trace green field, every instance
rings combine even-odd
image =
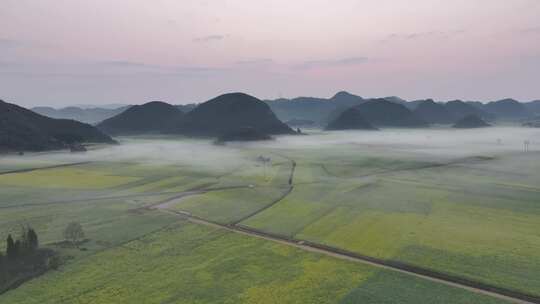
[[[441,146],[428,148],[401,143],[358,144],[348,140],[336,143],[336,135],[323,134],[267,143],[218,147],[193,139],[128,138],[115,150],[130,151],[129,157],[117,157],[106,148],[75,156],[59,153],[29,155],[0,159],[0,172],[34,168],[38,170],[0,175],[0,238],[5,239],[8,233],[17,234],[22,225],[31,225],[38,232],[42,245],[58,251],[68,261],[57,271],[52,271],[0,296],[0,303],[275,303],[500,303],[496,299],[410,276],[300,250],[260,239],[186,222],[164,209],[183,212],[214,222],[230,225],[242,220],[240,224],[289,237],[320,243],[383,259],[399,261],[506,288],[540,295],[540,153],[496,150],[487,144],[466,153],[440,153]],[[72,221],[80,222],[87,234],[80,250],[62,246],[64,228]],[[271,158],[271,165],[264,166],[255,159],[261,155]],[[43,167],[70,163],[77,164],[54,168]],[[293,183],[288,183],[295,162]]]
[[[436,270],[468,277],[477,280],[518,290],[540,294],[540,193],[536,183],[540,175],[540,163],[531,161],[539,156],[533,155],[528,158],[520,156],[506,155],[496,159],[471,164],[434,167],[402,170],[364,177],[353,181],[350,172],[362,172],[362,167],[339,169],[339,164],[332,164],[335,174],[332,179],[320,174],[320,179],[308,184],[298,184],[288,197],[273,207],[247,220],[243,224],[267,231],[321,243],[380,258],[401,261]],[[501,169],[513,169],[513,164],[529,161],[530,167],[521,169],[519,179]],[[304,171],[308,171],[317,166],[311,162]]]
[[[505,303],[486,296],[477,295],[461,290],[402,275],[377,270],[371,267],[321,256],[265,241],[192,224],[176,224],[161,231],[72,263],[60,271],[54,272],[28,283],[23,287],[6,294],[2,300],[8,303],[216,303],[395,303],[437,303],[451,299],[451,303]]]
[[[173,209],[189,212],[196,216],[204,218],[212,221],[226,224],[234,222],[262,208],[266,205],[280,197],[284,190],[280,188],[264,187],[258,188],[247,188],[226,190],[216,191],[184,198],[173,206]]]

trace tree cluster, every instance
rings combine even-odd
[[[54,257],[54,252],[46,249],[39,248],[39,241],[38,236],[35,230],[27,226],[23,226],[20,234],[16,238],[10,233],[6,239],[6,253],[0,252],[0,294],[23,281],[27,280],[45,271],[50,268],[49,261],[51,257]]]
[[[56,252],[51,249],[39,247],[39,239],[35,230],[28,226],[23,226],[20,234],[16,238],[10,233],[6,239],[6,250],[5,254],[0,251],[0,295],[10,289],[18,286],[23,282],[40,275],[52,269],[57,269],[62,263],[62,259]],[[85,235],[82,226],[76,222],[72,222],[65,228],[64,235],[66,241],[77,247],[84,239]]]
[[[6,258],[8,259],[15,260],[32,254],[36,252],[39,247],[39,243],[38,236],[34,229],[30,227],[23,227],[19,238],[15,240],[10,233],[6,240]]]

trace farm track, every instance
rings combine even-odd
[[[58,200],[54,201],[33,203],[17,204],[10,205],[4,206],[0,206],[0,209],[19,208],[37,206],[59,205],[64,204],[69,204],[82,203],[96,201],[118,199],[126,199],[144,197],[148,197],[162,195],[172,195],[176,194],[178,195],[155,204],[161,204],[165,202],[169,202],[171,200],[175,200],[183,196],[187,193],[197,194],[215,191],[229,190],[234,189],[247,188],[248,186],[241,185],[239,186],[234,186],[220,187],[204,189],[198,189],[201,187],[197,187],[185,191],[171,192],[151,192],[135,194],[126,195],[108,196],[103,196],[88,198],[74,199]],[[145,206],[144,208],[152,207],[150,206]]]
[[[306,251],[316,253],[344,260],[370,265],[375,267],[409,275],[419,278],[453,287],[462,289],[507,301],[520,304],[540,304],[540,297],[511,290],[460,277],[438,272],[428,269],[396,261],[385,260],[359,254],[341,249],[312,242],[287,237],[262,231],[242,225],[222,224],[197,217],[185,212],[155,207],[151,209],[157,209],[183,218],[192,223],[216,228],[281,244],[294,247]]]
[[[153,193],[145,193],[128,195],[112,196],[107,196],[87,198],[75,199],[57,200],[53,201],[32,203],[16,204],[4,206],[0,206],[0,209],[19,208],[37,206],[42,206],[80,203],[88,202],[105,200],[114,199],[125,199],[143,197],[148,197],[160,195],[174,194],[178,194],[182,192],[157,192]]]
[[[262,212],[270,208],[278,203],[287,197],[294,189],[294,176],[297,164],[294,160],[287,158],[291,163],[291,169],[288,180],[288,186],[287,188],[282,195],[270,203],[259,209],[233,222],[232,225],[236,225]]]
[[[14,174],[17,173],[23,173],[41,170],[53,169],[58,168],[75,166],[89,164],[94,162],[92,161],[87,161],[83,162],[80,162],[64,164],[50,166],[31,168],[21,169],[8,171],[2,172],[0,172],[0,175]]]

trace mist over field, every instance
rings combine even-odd
[[[298,295],[292,291],[299,286],[310,291],[323,290],[325,303],[335,303],[336,298],[350,299],[354,303],[365,294],[377,294],[372,302],[438,303],[424,299],[434,297],[461,298],[457,303],[500,304],[507,303],[484,295],[407,276],[365,265],[332,258],[335,253],[344,250],[380,259],[382,263],[391,260],[436,272],[455,274],[520,292],[539,292],[536,278],[540,271],[538,229],[540,214],[538,203],[540,129],[507,126],[465,130],[446,128],[412,129],[383,129],[379,131],[341,131],[303,130],[307,135],[279,135],[268,141],[214,143],[214,139],[173,136],[146,136],[116,137],[117,145],[89,144],[87,152],[73,153],[67,150],[4,155],[0,157],[0,239],[17,233],[17,227],[30,225],[38,231],[42,243],[71,259],[57,271],[51,271],[2,296],[10,303],[26,303],[27,293],[32,293],[38,302],[53,303],[57,297],[51,294],[51,283],[62,288],[62,295],[72,295],[87,304],[98,298],[107,301],[120,293],[128,301],[151,297],[153,287],[128,288],[138,280],[151,280],[171,295],[182,291],[181,300],[205,298],[212,304],[216,298],[243,296],[248,304],[267,292],[268,279],[288,291],[285,302],[295,303],[300,299],[315,302],[322,296],[310,293]],[[86,238],[79,251],[63,243],[63,231],[74,220],[84,227]],[[242,291],[232,290],[228,277],[254,273],[248,265],[258,265],[254,279],[240,282]],[[80,286],[96,286],[107,280],[112,290],[79,294]],[[313,248],[293,248],[305,243],[329,246],[328,256],[312,253]],[[207,294],[208,284],[222,288],[214,294]],[[189,285],[197,286],[196,296],[182,288]],[[529,152],[524,152],[524,141],[530,141]],[[507,269],[528,269],[509,273]]]
[[[201,170],[229,170],[239,165],[243,160],[237,149],[233,149],[224,146],[214,145],[211,140],[202,140],[183,138],[166,138],[146,139],[120,138],[120,145],[105,146],[90,150],[85,153],[69,153],[63,152],[49,153],[29,153],[22,157],[5,156],[0,159],[2,161],[13,163],[36,162],[52,163],[59,162],[78,162],[95,161],[118,162],[135,162],[148,165],[170,165],[192,167]]]
[[[307,135],[277,136],[273,140],[247,143],[233,142],[226,145],[215,145],[211,139],[194,139],[178,137],[136,138],[120,137],[120,145],[100,147],[81,154],[60,152],[54,153],[29,153],[24,156],[2,156],[0,161],[12,163],[32,161],[37,163],[101,161],[120,162],[135,162],[151,165],[170,165],[190,167],[205,171],[222,170],[230,170],[255,159],[246,156],[245,150],[271,149],[276,150],[306,150],[351,148],[359,153],[381,153],[378,155],[408,157],[427,157],[447,159],[471,156],[488,156],[524,151],[524,141],[530,141],[530,152],[540,152],[540,130],[533,128],[507,127],[495,127],[482,129],[460,130],[446,128],[434,129],[386,129],[379,131],[340,131],[326,132],[318,130],[307,130]]]
[[[531,128],[505,127],[490,128],[459,130],[447,128],[435,129],[386,129],[379,131],[340,131],[326,132],[314,131],[308,136],[284,136],[271,143],[262,143],[270,147],[293,149],[315,149],[329,147],[337,147],[341,145],[358,145],[358,151],[382,149],[388,152],[421,153],[444,156],[464,156],[488,153],[498,153],[523,151],[525,141],[530,141],[530,151],[540,150],[540,130]]]

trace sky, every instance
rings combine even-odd
[[[455,99],[487,101],[511,97],[524,102],[540,98],[540,0],[237,0],[0,0],[0,99],[26,106],[44,105],[59,106],[83,104],[138,104],[153,100],[161,100],[176,104],[201,102],[227,92],[245,92],[263,99],[304,96],[330,97],[341,89],[365,97],[399,96],[409,100],[431,98],[442,101]]]

